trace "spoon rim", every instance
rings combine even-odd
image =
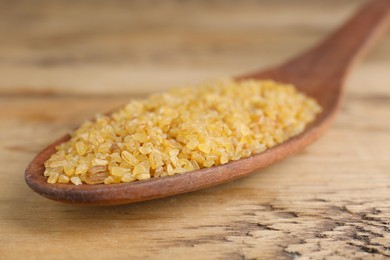
[[[339,100],[337,100],[334,106],[326,111],[324,110],[318,114],[314,121],[307,125],[302,133],[292,137],[285,141],[260,153],[221,165],[178,174],[127,183],[107,184],[86,184],[78,185],[57,183],[53,184],[47,183],[47,178],[43,173],[45,168],[43,163],[56,151],[55,147],[61,143],[65,142],[71,138],[70,134],[63,136],[52,143],[40,152],[37,155],[30,163],[25,170],[25,180],[28,186],[39,194],[47,198],[58,201],[67,203],[89,205],[111,205],[124,204],[166,197],[202,189],[210,187],[246,176],[256,170],[270,165],[288,156],[301,150],[315,140],[331,125],[338,110]]]

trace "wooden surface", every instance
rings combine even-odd
[[[213,188],[165,199],[116,207],[76,207],[49,201],[32,192],[24,183],[23,170],[34,155],[49,143],[96,113],[110,110],[132,98],[163,90],[173,85],[186,84],[229,75],[236,75],[282,61],[316,42],[347,18],[362,1],[346,0],[315,1],[303,0],[280,0],[276,1],[229,1],[224,4],[218,1],[172,1],[156,4],[146,1],[133,2],[61,1],[0,1],[0,146],[0,161],[2,168],[0,179],[0,259],[85,258],[106,259],[110,256],[115,258],[216,259],[286,259],[295,258],[308,259],[363,258],[382,259],[390,257],[390,157],[389,153],[390,141],[390,36],[386,37],[362,65],[354,71],[348,81],[345,102],[333,128],[317,142],[299,154],[249,177]]]
[[[267,151],[248,158],[230,162],[224,165],[199,170],[164,178],[154,178],[138,182],[109,185],[102,184],[86,185],[50,184],[44,174],[44,164],[56,151],[56,146],[70,140],[69,134],[53,142],[36,156],[25,170],[25,180],[29,187],[42,196],[61,202],[99,206],[119,205],[163,198],[208,188],[244,177],[301,151],[328,130],[340,108],[345,79],[349,73],[376,44],[386,33],[390,26],[390,0],[372,0],[362,7],[327,38],[312,48],[301,53],[281,64],[270,69],[260,70],[249,75],[236,77],[234,79],[261,79],[293,84],[302,92],[317,100],[323,111],[306,128],[304,132]]]

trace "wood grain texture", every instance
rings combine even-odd
[[[277,1],[204,2],[168,2],[157,6],[147,2],[64,2],[36,2],[2,1],[0,30],[5,37],[0,37],[0,159],[3,166],[0,178],[0,259],[51,258],[86,258],[105,259],[109,256],[119,259],[132,257],[197,259],[202,258],[231,259],[347,258],[382,259],[390,256],[390,203],[389,153],[390,79],[388,73],[390,65],[390,37],[386,39],[360,68],[353,72],[347,86],[346,100],[334,127],[323,138],[300,154],[244,179],[214,188],[166,199],[125,206],[105,208],[84,208],[60,204],[46,200],[30,191],[23,181],[23,170],[35,154],[53,140],[95,113],[106,111],[134,97],[165,89],[171,85],[196,82],[204,79],[236,74],[281,61],[313,44],[346,18],[362,1],[342,0],[320,1]]]
[[[362,6],[351,18],[338,29],[315,47],[298,55],[293,59],[270,69],[259,71],[244,77],[239,75],[238,79],[254,79],[273,80],[284,83],[293,84],[300,90],[318,101],[322,108],[321,114],[314,121],[307,125],[304,132],[262,153],[222,165],[198,170],[165,178],[154,178],[140,182],[124,183],[113,185],[98,184],[94,185],[87,185],[49,184],[44,174],[44,164],[56,151],[56,147],[70,139],[70,135],[66,135],[55,141],[37,155],[27,167],[25,171],[25,180],[29,187],[39,194],[47,198],[62,202],[74,204],[99,205],[103,206],[125,204],[172,196],[208,188],[244,177],[277,162],[302,150],[326,131],[334,120],[336,114],[339,110],[344,90],[345,80],[352,67],[383,37],[390,25],[390,0],[371,0]]]

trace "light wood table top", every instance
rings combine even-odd
[[[390,256],[390,34],[385,38],[360,67],[354,70],[348,81],[345,102],[333,128],[318,141],[299,154],[243,179],[216,187],[183,195],[153,201],[114,207],[81,207],[57,203],[41,197],[28,188],[23,179],[24,168],[39,150],[95,114],[108,111],[132,99],[175,86],[240,74],[280,62],[315,43],[344,21],[363,1],[349,0],[312,1],[308,0],[248,1],[47,1],[0,1],[0,163],[2,167],[0,178],[0,259],[273,259],[327,259],[346,258],[382,259]]]

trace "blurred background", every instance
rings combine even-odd
[[[12,94],[16,93],[49,94],[61,95],[66,94],[95,95],[142,94],[171,86],[236,75],[280,62],[314,44],[347,18],[363,1],[359,0],[299,0],[189,1],[65,1],[38,1],[2,0],[0,4],[0,34],[0,93]],[[390,42],[389,37],[370,55],[371,59],[388,60],[390,53],[385,51]]]

